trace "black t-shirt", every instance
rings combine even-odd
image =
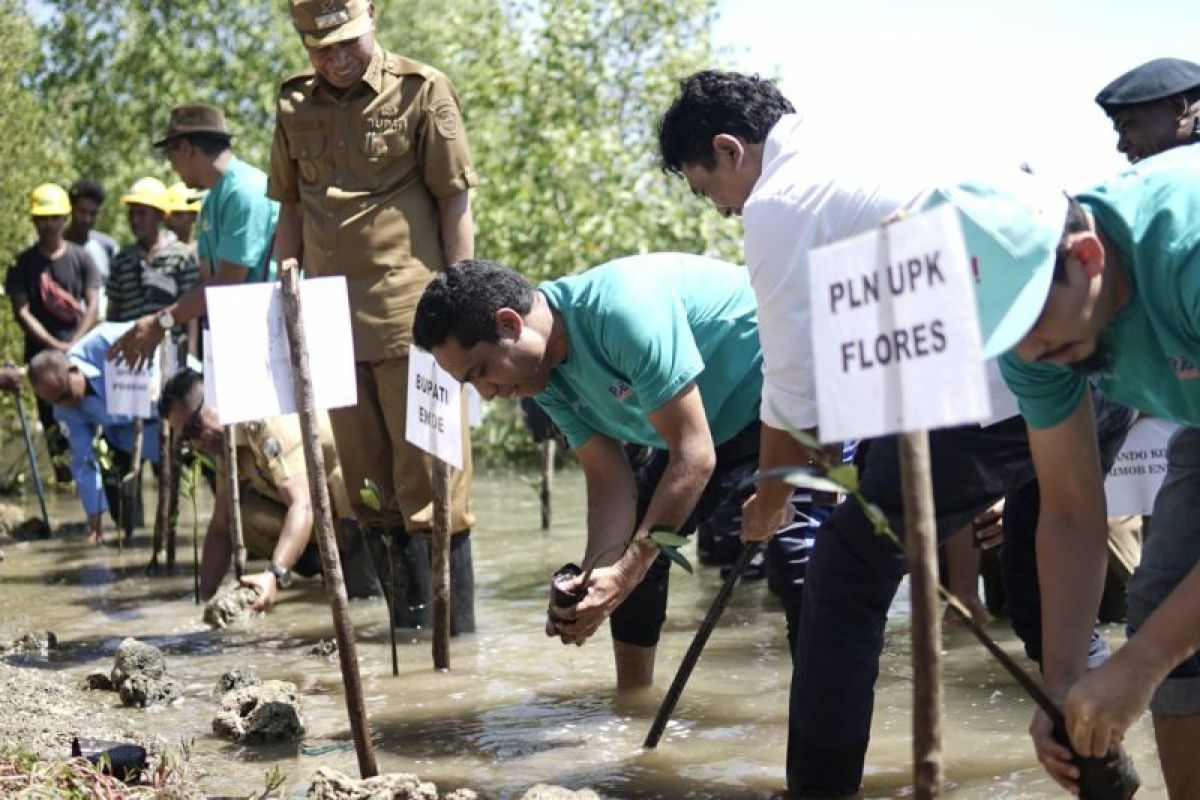
[[[61,313],[55,314],[48,308],[44,297],[43,274],[48,272],[50,279],[83,307],[87,289],[100,289],[102,280],[99,270],[92,259],[83,248],[71,242],[65,242],[65,250],[57,259],[50,260],[35,245],[20,254],[5,276],[5,291],[9,296],[15,313],[27,304],[31,313],[53,337],[66,341],[74,335],[80,320]],[[25,355],[26,361],[45,347],[26,331],[25,340]]]

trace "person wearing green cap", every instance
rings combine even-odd
[[[1172,798],[1200,797],[1200,762],[1193,756],[1200,733],[1200,567],[1200,530],[1196,526],[1196,499],[1200,494],[1200,238],[1200,155],[1191,148],[1177,148],[1144,160],[1087,192],[1039,207],[987,184],[961,184],[938,194],[959,209],[969,250],[979,256],[977,295],[986,356],[1000,354],[1004,377],[1020,402],[1042,491],[1039,552],[1045,598],[1045,683],[1053,697],[1064,701],[1068,736],[1081,755],[1103,755],[1149,705],[1168,791]],[[1168,471],[1155,502],[1153,528],[1128,587],[1129,641],[1104,665],[1085,675],[1081,649],[1099,598],[1104,572],[1104,502],[1090,398],[1093,391],[1142,411],[1183,424],[1168,445]],[[1051,740],[1048,720],[1040,713],[1031,728],[1042,764],[1064,786],[1072,787],[1078,775],[1065,748]]]
[[[687,76],[658,126],[662,168],[685,179],[693,192],[708,198],[722,214],[743,216],[747,267],[756,296],[763,354],[762,435],[759,469],[806,464],[809,452],[787,432],[789,428],[817,429],[816,399],[808,288],[808,250],[878,228],[893,216],[922,208],[932,197],[940,156],[921,161],[917,152],[887,153],[877,140],[862,142],[851,161],[830,155],[851,150],[853,132],[827,129],[798,115],[771,81],[743,74],[709,70]],[[794,651],[787,761],[788,789],[798,796],[844,796],[860,791],[870,736],[874,694],[888,611],[906,569],[903,553],[879,534],[857,502],[839,505],[823,524],[804,572],[799,635]],[[997,368],[988,372],[993,416],[984,423],[930,432],[933,491],[940,542],[959,534],[999,499],[1029,485],[1035,477],[1025,426]],[[860,492],[888,516],[895,531],[905,535],[897,437],[885,436],[860,444]],[[785,510],[786,484],[766,480],[743,508],[742,537],[749,540],[766,539]],[[1094,438],[1090,448],[1112,463],[1132,416],[1126,409],[1097,400],[1100,446]],[[1039,630],[1018,631],[1028,645],[1041,639]],[[1016,599],[1035,608],[1039,597],[1029,590]],[[1027,184],[1034,178],[1013,168],[1010,180]],[[1104,655],[1103,638],[1095,637],[1097,660]]]
[[[171,208],[169,192],[160,180],[146,176],[135,182],[128,193],[121,197],[121,203],[126,206],[129,226],[136,240],[120,250],[111,265],[107,286],[109,321],[119,322],[132,321],[156,311],[174,302],[198,281],[198,269],[196,259],[185,245],[171,232],[164,228],[165,219]]]

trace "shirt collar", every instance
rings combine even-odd
[[[774,170],[775,163],[781,156],[785,156],[796,149],[795,140],[803,128],[804,120],[800,114],[784,114],[770,130],[764,143],[762,158],[762,168],[760,174],[751,191],[751,196],[762,186]]]

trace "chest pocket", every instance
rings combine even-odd
[[[362,142],[362,154],[370,160],[392,159],[407,153],[411,146],[411,141],[405,127],[401,124],[401,127],[383,131],[367,131]]]
[[[294,131],[289,139],[289,156],[298,163],[302,178],[307,182],[312,183],[319,180],[321,172],[321,160],[326,148],[326,137],[324,131],[319,130],[300,130]]]

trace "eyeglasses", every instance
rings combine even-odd
[[[192,410],[180,431],[181,437],[186,440],[194,440],[200,435],[202,426],[201,413],[204,407],[204,400],[202,396],[200,402],[193,411]]]

